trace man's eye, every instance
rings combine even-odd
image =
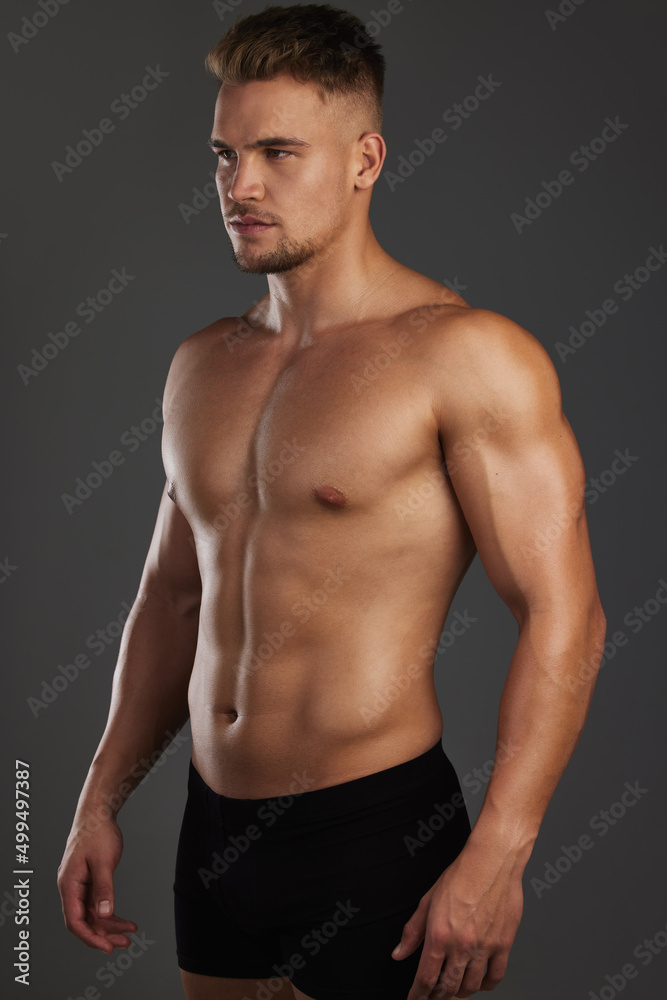
[[[266,148],[266,154],[278,154],[275,156],[268,156],[269,159],[281,159],[293,155],[290,151],[271,148]],[[219,149],[216,153],[219,159],[223,160],[225,162],[229,162],[230,157],[225,154],[233,154],[233,150],[225,149]]]

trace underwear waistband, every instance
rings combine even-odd
[[[214,792],[206,783],[190,761],[189,789],[191,793],[204,795],[211,813],[223,817],[233,815],[236,821],[251,820],[264,808],[275,808],[275,804],[286,811],[281,819],[281,825],[304,822],[304,818],[340,815],[378,806],[387,801],[400,805],[401,797],[411,797],[423,785],[435,781],[444,796],[460,789],[457,775],[439,740],[433,747],[416,757],[373,773],[330,786],[302,791],[286,795],[261,798],[235,798]]]

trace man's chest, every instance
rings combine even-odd
[[[394,336],[374,337],[360,343],[347,338],[334,347],[318,345],[286,355],[270,350],[245,350],[236,357],[211,351],[182,373],[175,386],[170,407],[165,416],[163,455],[168,478],[173,482],[176,501],[188,518],[211,524],[224,510],[271,510],[286,515],[380,509],[392,503],[406,481],[439,467],[442,461],[436,423],[432,410],[428,372],[410,335],[401,342]]]

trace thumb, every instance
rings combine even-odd
[[[427,897],[421,900],[417,909],[405,924],[400,942],[391,953],[393,958],[397,960],[401,960],[414,952],[424,937],[426,925],[426,918],[429,902]]]
[[[110,865],[100,862],[91,870],[92,880],[91,902],[95,915],[99,917],[107,917],[113,914],[115,903],[113,881],[113,869]]]

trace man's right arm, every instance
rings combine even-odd
[[[122,835],[115,818],[121,806],[146,773],[145,763],[155,751],[164,749],[189,716],[187,692],[196,650],[202,587],[192,532],[184,515],[167,495],[165,482],[153,534],[137,594],[124,628],[114,678],[107,724],[82,789],[58,877],[66,927],[90,946],[110,953],[114,947],[127,947],[131,942],[127,936],[137,925],[114,915],[113,873],[122,853]],[[168,378],[165,390],[165,415],[168,411]]]

